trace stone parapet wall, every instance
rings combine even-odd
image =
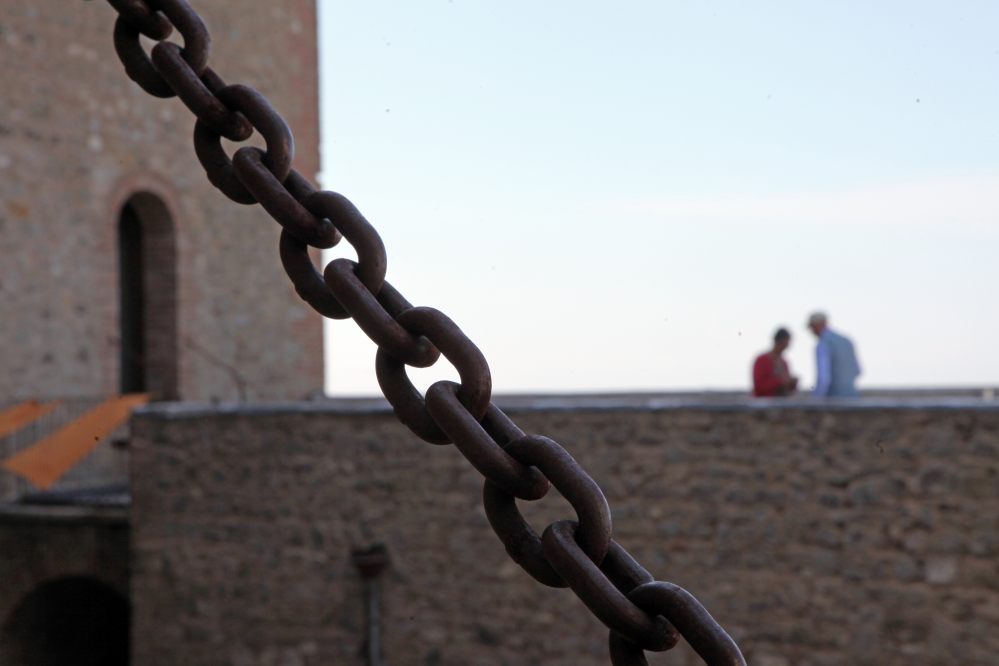
[[[657,578],[678,584],[695,594],[740,644],[752,666],[999,664],[999,407],[976,401],[852,401],[830,407],[812,404],[650,404],[607,399],[587,404],[510,401],[507,410],[522,429],[558,440],[604,489],[614,516],[614,538]],[[361,581],[350,563],[350,548],[383,541],[393,559],[381,586],[386,664],[607,664],[606,631],[568,590],[544,589],[508,559],[481,511],[481,478],[453,448],[422,444],[376,402],[353,405],[293,405],[268,409],[212,409],[180,405],[146,409],[133,420],[132,590],[135,664],[363,664],[364,610]],[[547,499],[520,505],[539,533],[552,520],[574,515],[554,490]],[[700,664],[686,645],[664,655],[650,655],[650,664]]]

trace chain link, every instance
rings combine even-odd
[[[107,0],[120,13],[114,27],[114,46],[128,76],[150,94],[162,98],[178,96],[196,117],[194,148],[210,182],[236,204],[260,204],[283,228],[279,247],[282,264],[300,297],[323,316],[335,319],[352,318],[376,345],[376,376],[398,419],[425,442],[443,445],[452,443],[485,478],[483,501],[488,521],[511,558],[536,580],[549,587],[569,587],[610,631],[609,650],[613,666],[647,665],[644,652],[670,650],[682,636],[709,666],[746,666],[737,645],[692,595],[671,583],[657,582],[612,539],[611,512],[600,488],[562,447],[548,438],[525,434],[491,402],[491,375],[484,355],[453,321],[435,308],[414,307],[386,281],[387,258],[380,236],[351,202],[337,192],[317,191],[292,168],[294,141],[288,125],[260,93],[244,85],[227,85],[208,65],[211,38],[203,22],[185,0]],[[531,501],[543,498],[553,485],[575,509],[579,521],[559,520],[549,525],[540,537],[521,515],[515,499]],[[407,378],[406,367],[431,367],[442,354],[458,371],[461,383],[437,382],[422,396]],[[342,234],[354,248],[359,260],[334,259],[320,275],[309,255],[309,247],[330,248],[340,241]],[[261,133],[268,149],[241,147],[230,160],[219,140],[245,141],[256,130]],[[159,41],[149,57],[140,43],[139,34]],[[164,41],[175,27],[184,39],[184,48]]]
[[[108,0],[112,6],[127,23],[151,39],[158,40],[166,40],[172,33],[173,27],[169,20],[162,12],[153,10],[142,0]]]
[[[112,6],[123,4],[128,6],[128,11],[120,14],[114,28],[114,43],[116,51],[129,76],[148,93],[157,97],[170,98],[177,94],[157,69],[155,64],[145,52],[139,40],[139,33],[163,31],[162,21],[166,21],[166,27],[176,27],[184,39],[184,46],[179,53],[196,78],[201,77],[206,68],[210,54],[210,35],[202,20],[185,0],[157,0],[151,4],[140,0],[130,0],[126,2],[113,2]],[[160,41],[153,50],[168,48],[167,43]],[[172,28],[162,37],[149,37],[162,40],[172,32]],[[134,23],[129,19],[134,16],[139,20]]]

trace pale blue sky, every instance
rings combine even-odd
[[[810,310],[826,309],[833,327],[854,338],[865,370],[861,386],[999,385],[999,261],[999,2],[854,2],[825,3],[418,1],[320,2],[323,186],[348,196],[382,234],[389,254],[388,279],[415,304],[441,308],[478,344],[489,360],[496,392],[604,391],[745,388],[753,356],[766,348],[777,325],[790,326],[794,337],[788,359],[806,386],[814,380],[813,341],[802,325]],[[373,367],[375,347],[347,320],[327,326],[327,391],[334,395],[378,394]],[[454,373],[442,360],[438,368],[411,373],[419,388]],[[354,256],[347,246],[329,256]]]

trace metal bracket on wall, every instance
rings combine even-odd
[[[365,549],[355,548],[352,552],[352,562],[358,569],[364,581],[366,601],[367,631],[366,650],[368,666],[383,666],[381,651],[380,626],[380,575],[389,562],[387,550],[383,544],[374,544]]]

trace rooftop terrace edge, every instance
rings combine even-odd
[[[721,395],[708,397],[680,396],[665,394],[612,394],[608,395],[571,395],[493,396],[493,402],[505,412],[516,413],[539,411],[583,412],[616,411],[672,411],[687,410],[717,412],[761,412],[786,410],[832,412],[888,410],[899,411],[956,411],[999,412],[999,401],[966,396],[956,397],[943,396],[887,397],[872,396],[853,398],[814,399],[807,397],[785,398],[758,398]],[[361,415],[368,414],[390,414],[393,410],[386,400],[379,398],[327,398],[321,400],[263,403],[200,403],[186,402],[152,403],[137,409],[133,414],[142,418],[177,420],[201,418],[212,416],[271,416],[289,414]]]

